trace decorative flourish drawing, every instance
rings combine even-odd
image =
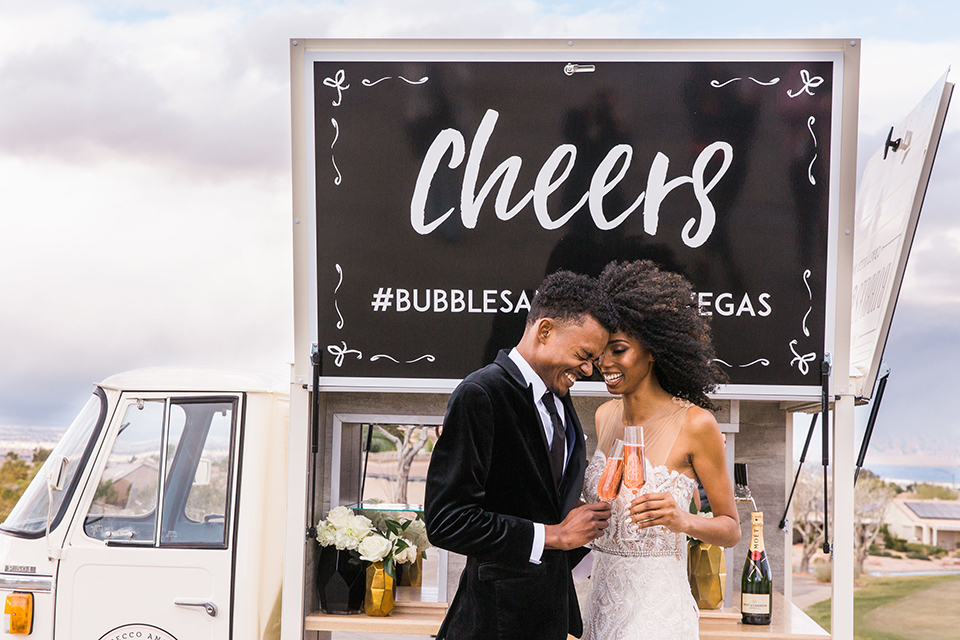
[[[345,73],[343,69],[339,69],[333,78],[328,77],[323,80],[323,85],[337,89],[337,99],[332,102],[332,106],[340,106],[342,99],[342,91],[349,89],[350,85],[344,84],[345,80]]]
[[[806,375],[809,371],[809,362],[816,360],[816,353],[812,352],[804,355],[799,354],[794,347],[798,344],[798,340],[792,340],[789,344],[791,352],[796,356],[790,361],[790,366],[797,364],[799,370],[802,375]],[[803,281],[808,293],[808,297],[811,303],[802,320],[802,330],[805,336],[809,338],[810,334],[807,324],[808,317],[812,311],[812,291],[808,280],[811,275],[811,270],[807,269],[803,273]]]
[[[801,69],[800,74],[803,85],[801,88],[795,91],[787,90],[788,97],[795,98],[801,94],[806,93],[811,96],[816,95],[809,89],[819,87],[825,80],[819,76],[811,76],[809,71],[806,69]]]
[[[759,358],[749,363],[737,365],[740,368],[746,368],[754,365],[759,364],[765,367],[770,365],[770,361],[765,358]],[[733,368],[733,365],[721,359],[716,358],[712,361],[724,365],[729,368]]]
[[[334,185],[339,186],[342,181],[342,177],[338,167],[333,156],[331,156],[331,160],[334,168],[337,174],[336,178],[334,178]]]
[[[435,362],[435,356],[428,354],[424,355],[419,357],[415,359],[406,361],[407,364],[415,363],[421,360],[425,360],[429,362]]]
[[[336,326],[338,330],[343,328],[344,324],[344,320],[338,306],[338,302],[335,297],[335,309],[337,313],[339,320]],[[343,281],[343,272],[341,267],[338,263],[334,265],[339,275],[339,280],[334,292],[335,296],[338,291]]]
[[[812,173],[812,168],[819,155],[815,153],[808,167],[808,179],[811,185],[816,185],[816,181]],[[817,139],[812,127],[816,120],[814,116],[810,116],[807,121],[807,125],[813,139],[814,147],[817,147]]]
[[[366,87],[371,87],[381,82],[392,79],[392,76],[388,76],[372,81],[368,79],[362,79],[361,84]],[[418,80],[411,80],[399,75],[398,79],[412,85],[418,85],[426,83],[429,79],[427,76],[423,77]]]
[[[790,361],[790,366],[792,366],[796,363],[801,374],[806,376],[809,372],[809,363],[816,360],[817,354],[813,352],[803,355],[798,354],[794,346],[799,343],[796,339],[790,341],[789,346],[791,351],[795,357]]]
[[[341,340],[341,346],[333,345],[328,345],[327,350],[330,354],[335,356],[334,364],[339,368],[343,363],[344,357],[349,354],[356,354],[357,359],[362,359],[362,353],[358,350],[352,349],[348,349],[345,342]]]
[[[334,137],[330,147],[332,151],[339,137],[339,126],[337,120],[331,117],[331,122],[334,128]],[[331,153],[331,159],[333,166],[336,171],[337,175],[333,183],[337,186],[341,185],[342,177],[336,164],[334,155]]]
[[[435,356],[428,354],[424,355],[412,360],[406,360],[405,363],[410,364],[417,362],[421,360],[426,360],[429,362],[435,362]],[[378,354],[371,357],[370,360],[372,362],[385,358],[399,364],[400,361],[393,357],[389,355],[385,354]]]
[[[778,76],[768,81],[762,81],[752,77],[748,77],[748,79],[759,85],[766,86],[771,86],[776,84],[781,80]],[[720,88],[734,82],[743,80],[739,77],[735,77],[724,82],[720,82],[717,80],[711,80],[710,85],[715,88]]]

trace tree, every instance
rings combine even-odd
[[[804,574],[809,571],[810,561],[813,556],[822,545],[823,541],[823,491],[822,472],[819,467],[805,467],[801,469],[792,503],[792,529],[799,534],[802,546],[802,556],[799,571]]]
[[[958,496],[957,492],[949,488],[944,486],[925,483],[921,483],[913,487],[913,491],[918,499],[929,499],[956,500]]]
[[[51,451],[38,447],[35,451],[31,462],[22,459],[13,451],[8,452],[0,466],[0,521],[5,520],[26,488],[37,473]]]
[[[870,547],[880,534],[888,506],[894,497],[896,492],[892,487],[875,475],[862,469],[855,487],[854,500],[855,571],[858,576],[862,571]]]
[[[389,427],[378,425],[371,425],[383,436],[394,444],[398,453],[397,473],[394,491],[394,501],[403,504],[407,504],[407,486],[410,468],[417,454],[424,449],[431,437],[436,440],[435,426],[419,425],[400,425]]]
[[[870,547],[879,535],[887,509],[896,492],[894,488],[866,469],[860,471],[854,494],[855,568],[857,575],[861,572]],[[821,467],[804,467],[801,471],[793,501],[793,529],[800,535],[802,546],[800,572],[808,572],[810,560],[823,543],[823,480]],[[832,512],[829,523],[832,529]],[[832,481],[828,486],[832,492]]]

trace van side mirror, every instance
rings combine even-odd
[[[69,459],[62,455],[57,455],[48,460],[49,466],[46,475],[48,488],[52,491],[62,491],[66,482]]]

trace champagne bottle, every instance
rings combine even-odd
[[[741,578],[741,606],[742,620],[743,624],[760,625],[770,624],[772,611],[772,574],[767,556],[765,552],[763,540],[763,513],[755,510],[751,515],[751,539],[750,546]]]

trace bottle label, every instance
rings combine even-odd
[[[771,611],[771,596],[768,594],[756,594],[742,593],[742,602],[741,613],[748,615],[769,615]]]

